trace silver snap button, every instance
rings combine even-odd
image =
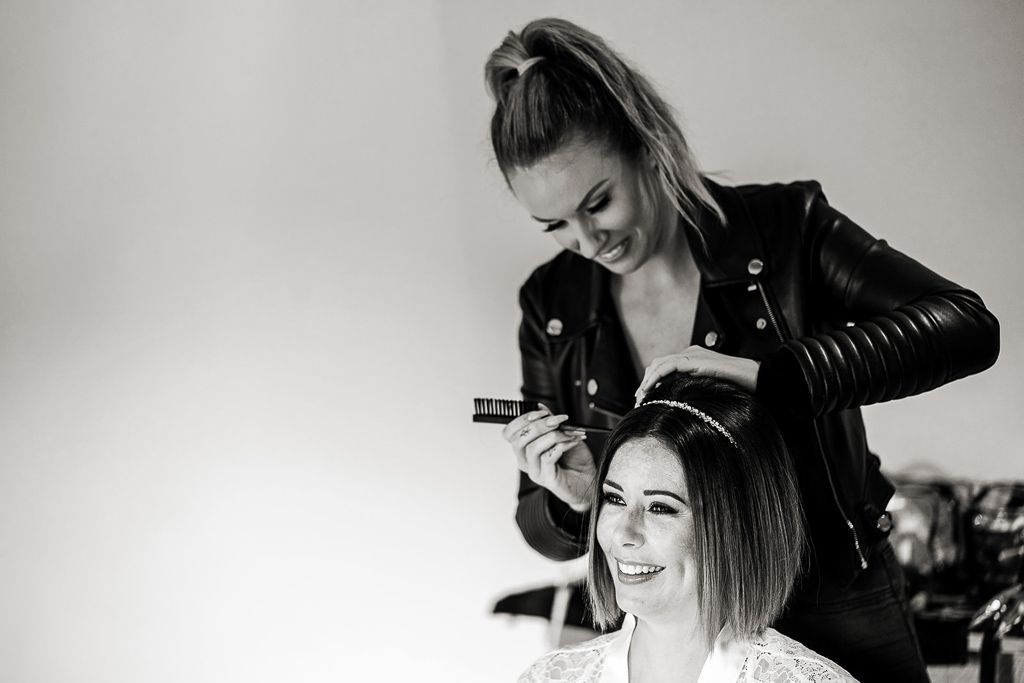
[[[562,333],[563,329],[563,325],[562,321],[556,318],[551,318],[547,323],[546,327],[546,331],[549,335],[554,336],[558,336]]]
[[[767,326],[767,320],[764,318],[758,318],[755,324],[758,330],[764,330]]]
[[[887,533],[891,531],[893,527],[892,519],[889,513],[887,512],[880,515],[876,523],[877,530],[883,533]]]
[[[598,382],[594,379],[589,379],[587,383],[587,391],[589,395],[594,396],[598,391]]]
[[[717,343],[718,339],[718,335],[716,331],[709,331],[706,335],[704,340],[707,347],[714,347]]]
[[[752,275],[757,275],[761,273],[763,269],[764,265],[763,261],[756,258],[751,260],[748,264],[748,272]]]

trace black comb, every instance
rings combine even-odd
[[[507,424],[520,415],[540,409],[540,404],[535,401],[529,401],[506,399],[482,398],[474,398],[473,422]],[[595,435],[606,435],[611,431],[606,428],[583,426],[574,426],[567,424],[562,424],[559,429],[580,429],[586,432],[589,438]]]
[[[526,413],[540,409],[539,402],[507,399],[483,398],[474,398],[474,408],[473,421],[486,423],[507,424],[517,417]]]

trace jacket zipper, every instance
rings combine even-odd
[[[834,502],[853,538],[854,546],[862,569],[867,569],[868,565],[863,553],[857,532],[853,524],[846,514],[839,500],[830,466],[824,451],[823,442],[817,420],[813,420],[814,432],[817,443],[826,471]],[[755,284],[761,297],[769,318],[780,342],[784,343],[785,339],[768,299],[767,294],[760,281],[755,280]]]

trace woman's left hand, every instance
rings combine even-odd
[[[643,379],[636,393],[638,405],[649,390],[661,379],[675,371],[700,376],[712,377],[728,381],[750,392],[755,391],[760,363],[754,360],[722,354],[694,344],[682,352],[654,359],[647,368]]]

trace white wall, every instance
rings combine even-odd
[[[530,268],[554,250],[509,198],[489,155],[482,62],[504,33],[539,15],[565,15],[605,35],[654,78],[678,108],[703,165],[741,181],[817,177],[837,207],[940,272],[979,291],[1002,322],[1004,350],[996,369],[927,395],[867,410],[871,443],[894,471],[919,462],[956,476],[1022,478],[1014,449],[1022,439],[1022,316],[1020,268],[1024,129],[1024,9],[1015,3],[504,3],[208,2],[10,2],[0,7],[0,648],[0,679],[25,682],[348,680],[354,671],[387,680],[450,666],[452,680],[508,679],[543,647],[540,624],[506,622],[487,613],[504,592],[544,581],[561,571],[526,548],[512,522],[516,472],[493,427],[469,424],[469,397],[513,395],[518,385],[515,290]]]

